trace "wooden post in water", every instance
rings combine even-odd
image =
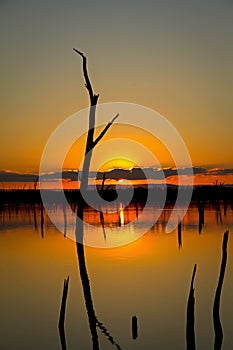
[[[99,214],[100,218],[100,222],[102,227],[104,239],[106,242],[106,236],[105,227],[104,216],[102,211],[100,208]]]
[[[201,234],[202,228],[204,224],[204,204],[202,203],[198,203],[198,207],[199,219],[199,234]]]
[[[137,318],[138,317],[134,316],[132,318],[132,339],[135,340],[138,336],[138,327]]]
[[[213,321],[214,325],[215,337],[214,350],[219,350],[222,348],[223,336],[223,332],[221,324],[220,315],[220,305],[221,293],[224,279],[225,271],[227,260],[227,248],[229,231],[225,231],[223,238],[222,249],[222,259],[219,277],[218,283],[215,295],[214,303],[213,308]]]
[[[194,282],[196,271],[197,266],[195,263],[194,267],[191,281],[189,294],[187,306],[187,313],[186,332],[186,349],[189,350],[194,350],[196,349],[195,342],[195,316],[194,312],[195,308],[194,286]]]
[[[37,232],[37,224],[36,209],[36,205],[37,204],[33,203],[33,209],[34,223],[34,227]]]
[[[102,182],[100,190],[101,195],[103,193],[104,187],[106,176],[105,172],[103,175]]]
[[[182,247],[182,235],[181,220],[179,216],[178,219],[178,243],[179,251]]]
[[[42,201],[40,205],[41,219],[40,225],[41,227],[41,235],[43,239],[44,237],[44,221],[43,208],[43,204]]]
[[[64,222],[64,237],[66,237],[67,231],[67,223],[66,208],[64,203],[62,207],[63,208],[63,212]]]
[[[66,304],[67,296],[68,292],[69,280],[69,275],[67,279],[64,279],[63,292],[61,304],[60,314],[59,318],[59,322],[58,326],[59,330],[61,344],[62,350],[66,350],[66,346],[65,329],[64,324],[65,320]]]
[[[227,212],[227,200],[228,199],[224,198],[224,216],[226,216]]]

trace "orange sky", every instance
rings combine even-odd
[[[229,2],[220,3],[216,1],[211,2],[198,0],[194,4],[181,0],[175,2],[171,0],[151,2],[144,7],[143,3],[133,1],[111,3],[104,1],[94,4],[91,9],[86,2],[80,1],[67,4],[60,0],[48,2],[43,0],[37,4],[26,0],[22,2],[6,2],[1,8],[0,34],[2,51],[0,59],[3,70],[0,87],[2,99],[0,107],[1,119],[0,137],[1,143],[0,168],[26,172],[38,171],[43,148],[51,134],[57,126],[72,114],[88,106],[88,97],[83,80],[80,57],[73,53],[72,48],[77,47],[88,55],[90,76],[96,93],[100,93],[100,102],[123,101],[137,103],[157,111],[170,121],[182,136],[189,150],[193,164],[197,166],[233,168],[232,148],[233,110],[232,94],[233,88],[232,64],[233,58],[233,4]],[[133,133],[136,140],[152,150],[163,165],[172,165],[169,153],[147,135]],[[131,150],[137,157],[139,166],[154,166],[140,152]],[[83,145],[78,153],[67,161],[67,166],[78,168]],[[131,138],[133,132],[125,127],[117,130],[124,136]],[[130,157],[130,148],[126,153],[122,142],[122,158]],[[112,128],[106,138],[115,137],[116,129]],[[116,153],[114,149],[105,149],[114,157]],[[87,17],[92,26],[86,25]]]
[[[103,144],[103,148],[101,148],[99,152],[98,148],[94,149],[91,166],[91,170],[99,170],[98,166],[101,153],[104,152],[105,157],[110,160],[100,166],[100,171],[107,171],[111,168],[115,167],[128,169],[134,166],[155,166],[153,156],[154,154],[163,167],[174,166],[174,162],[168,150],[164,144],[151,134],[146,131],[133,126],[128,126],[116,123],[111,127],[101,143]],[[82,163],[85,147],[84,149],[86,135],[85,135],[77,140],[69,150],[64,161],[64,169],[75,169],[75,167],[79,168]],[[104,142],[113,140],[110,144],[110,148],[107,142],[105,147]],[[96,134],[97,136],[102,128],[97,128]],[[152,153],[147,155],[147,148]]]

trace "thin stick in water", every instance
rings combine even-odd
[[[229,231],[225,231],[223,238],[222,249],[222,259],[218,283],[216,290],[213,308],[213,321],[214,325],[215,337],[214,349],[216,350],[220,350],[222,346],[223,338],[223,332],[220,317],[220,304],[221,294],[224,278],[227,260],[227,247],[228,241]]]
[[[187,306],[187,314],[186,333],[186,349],[189,350],[194,350],[196,349],[195,342],[195,314],[194,316],[195,306],[194,287],[194,282],[197,266],[195,263],[194,267],[191,281],[189,294]]]
[[[58,326],[59,330],[61,344],[62,350],[66,350],[66,343],[65,330],[64,326],[65,320],[66,304],[68,291],[69,281],[69,277],[68,275],[67,279],[64,279],[63,292],[61,304],[60,314],[59,318],[59,322]]]

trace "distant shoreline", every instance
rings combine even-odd
[[[233,186],[209,185],[199,186],[194,186],[192,196],[192,202],[207,202],[226,201],[231,203],[233,208]],[[14,190],[0,190],[0,205],[9,204],[29,204],[40,203],[42,202],[41,197],[40,190],[24,189],[18,189]],[[159,203],[163,200],[164,196],[165,187],[160,185],[155,186],[149,190],[152,195],[150,197],[150,201]],[[134,193],[131,202],[145,203],[147,200],[147,189],[143,187],[134,187]],[[80,190],[64,190],[64,193],[69,203],[78,203],[81,198]],[[171,186],[167,186],[166,202],[174,203],[176,200],[179,186],[173,185]],[[111,189],[105,189],[100,193],[105,200],[110,202],[116,200],[117,196],[117,193],[115,189],[109,188]],[[59,204],[59,191],[55,190],[45,190],[50,202]],[[118,191],[127,196],[127,189],[119,189]],[[187,190],[187,186],[181,186],[179,190],[184,192]],[[91,194],[91,190],[88,192]]]
[[[186,186],[194,184],[196,186],[202,186],[218,184],[223,184],[226,186],[233,186],[233,168],[217,168],[209,169],[204,167],[180,168],[156,168],[152,167],[142,168],[127,169],[115,168],[105,172],[97,171],[89,171],[89,185],[93,187],[97,185],[101,185],[104,177],[104,182],[105,186],[114,186],[118,185],[123,186],[131,185],[140,187],[148,184],[151,186],[161,185],[176,186],[181,185]],[[63,187],[66,190],[72,190],[79,189],[80,185],[80,180],[82,176],[82,171],[80,171],[69,169],[71,170],[53,171],[39,175],[38,173],[19,173],[8,170],[0,170],[0,190],[30,190],[42,188],[44,189],[54,189]]]

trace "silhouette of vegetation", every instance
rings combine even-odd
[[[38,183],[39,177],[38,176],[34,178],[34,185],[33,183],[34,187],[34,190],[37,190]]]
[[[222,251],[222,258],[219,277],[218,283],[215,294],[213,309],[213,321],[215,334],[214,349],[217,350],[221,350],[223,341],[223,331],[220,318],[220,304],[222,288],[224,279],[227,260],[227,247],[228,243],[229,231],[226,231],[223,236]],[[194,285],[194,281],[197,267],[195,263],[192,276],[187,306],[187,312],[186,335],[186,346],[187,350],[196,350],[195,339],[195,317],[194,312],[195,308]]]
[[[199,224],[198,226],[199,230],[199,234],[201,234],[203,225],[204,225],[204,203],[202,202],[198,202],[198,206],[199,220]]]
[[[36,203],[34,203],[33,206],[33,211],[34,225],[35,230],[37,230],[37,224],[36,209]]]
[[[102,323],[97,320],[92,299],[90,283],[86,266],[84,247],[83,243],[84,231],[83,221],[84,219],[84,209],[86,204],[83,198],[79,196],[79,199],[77,213],[76,228],[75,233],[76,235],[78,263],[85,301],[86,308],[89,322],[89,326],[92,338],[92,344],[93,350],[99,350],[99,343],[97,331],[98,326],[102,332],[102,333],[106,335],[109,341],[119,349],[120,349],[119,345],[114,340]],[[109,128],[118,117],[118,114],[109,122],[94,140],[95,124],[95,119],[96,107],[99,95],[94,94],[92,86],[88,76],[87,65],[87,59],[83,53],[76,49],[73,50],[82,57],[83,65],[83,73],[85,81],[85,85],[88,91],[90,100],[89,121],[89,127],[86,142],[85,154],[80,187],[80,192],[83,193],[87,190],[90,165],[93,149],[104,136]],[[102,185],[102,190],[104,185],[104,179]]]
[[[178,245],[179,251],[182,247],[182,229],[180,217],[178,217]]]
[[[41,231],[41,237],[44,238],[44,209],[42,201],[40,205],[41,219],[40,223]]]
[[[195,340],[195,317],[194,312],[195,306],[194,287],[194,282],[197,266],[195,263],[194,267],[191,281],[189,294],[187,306],[187,314],[186,333],[186,349],[189,350],[194,350],[196,349]]]
[[[64,223],[64,227],[63,231],[64,233],[64,237],[66,237],[67,231],[67,221],[66,208],[64,204],[62,206],[63,211]]]
[[[137,317],[134,315],[132,318],[132,338],[133,340],[137,339],[138,335],[138,326]]]
[[[60,338],[62,350],[66,350],[66,346],[65,327],[64,325],[65,321],[66,303],[67,298],[69,282],[69,275],[67,279],[64,279],[63,292],[61,304],[60,314],[59,319],[59,323],[58,325]]]
[[[87,189],[90,164],[92,153],[94,148],[104,136],[113,123],[118,118],[119,114],[116,115],[104,128],[96,138],[94,138],[95,127],[95,123],[96,107],[98,101],[99,95],[94,94],[92,86],[88,75],[87,66],[87,58],[83,53],[78,50],[74,48],[73,50],[82,57],[83,65],[83,73],[85,81],[85,85],[88,91],[90,101],[89,120],[89,125],[87,137],[86,141],[85,154],[84,162],[82,172],[81,182],[80,189],[85,191]]]
[[[217,192],[215,186],[196,186],[193,190],[191,203],[211,203],[217,210],[219,207],[221,202],[223,202],[225,207],[224,211],[226,214],[227,206],[229,203],[233,209],[233,187],[223,187],[220,192]],[[19,190],[0,190],[0,205],[9,204],[21,205],[22,204],[28,204],[41,203],[40,191],[28,189],[23,190],[17,189]],[[148,189],[144,187],[134,187],[134,194],[132,200],[133,203],[145,203],[147,200],[147,193]],[[69,203],[78,203],[83,199],[79,190],[64,190],[64,193]],[[101,195],[105,200],[110,201],[115,200],[117,196],[114,186],[105,186],[101,192]],[[167,189],[166,204],[171,203],[175,203],[178,191],[178,186],[169,186],[168,184]],[[161,203],[163,196],[163,190],[160,186],[156,186],[150,190],[152,194],[152,203]],[[56,191],[50,190],[45,190],[50,192],[51,203],[55,203],[59,204],[59,196]],[[120,191],[127,191],[127,189],[123,189]],[[185,191],[185,189],[181,189],[181,191]]]
[[[216,350],[220,350],[222,348],[223,336],[223,332],[220,317],[220,302],[223,283],[224,279],[227,260],[227,246],[228,242],[229,230],[224,233],[222,247],[222,258],[219,277],[218,284],[216,290],[213,309],[213,319],[215,335],[214,349]]]

